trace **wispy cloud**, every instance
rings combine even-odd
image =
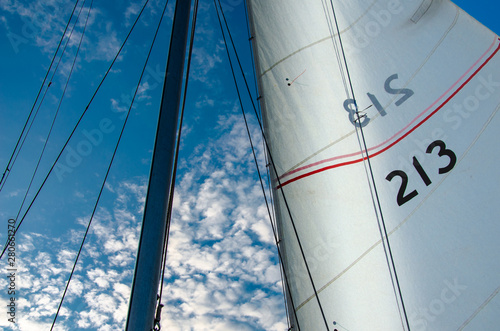
[[[117,33],[113,26],[112,22],[107,22],[104,27],[103,31],[96,34],[95,37],[98,40],[92,40],[92,43],[87,43],[92,46],[89,52],[87,50],[85,59],[88,63],[94,60],[99,60],[110,61],[114,58],[120,47],[122,41],[118,40]]]
[[[164,298],[166,305],[163,316],[163,324],[173,330],[227,330],[234,328],[245,330],[282,330],[287,328],[282,314],[276,315],[270,312],[283,311],[283,300],[281,292],[279,268],[271,229],[263,199],[256,178],[248,175],[254,167],[248,140],[240,115],[227,115],[219,129],[224,131],[217,140],[209,142],[204,149],[198,149],[184,161],[186,169],[181,176],[176,193],[174,218],[172,222],[168,258],[168,281]]]
[[[63,308],[58,319],[58,326],[62,329],[74,329],[69,325],[78,325],[81,329],[102,330],[116,330],[124,327],[137,245],[138,241],[141,206],[144,202],[145,180],[120,183],[115,187],[115,203],[113,208],[101,208],[96,216],[85,247],[69,289]],[[19,234],[18,261],[19,278],[17,283],[19,287],[18,317],[17,330],[28,330],[30,325],[36,325],[43,329],[47,329],[54,315],[76,255],[76,251],[83,234],[83,227],[88,223],[88,216],[79,218],[80,230],[72,229],[68,235],[56,240],[37,233]],[[2,277],[0,286],[7,287],[6,279]],[[2,317],[0,326],[10,326]]]
[[[164,298],[163,324],[171,330],[228,330],[235,328],[242,330],[283,330],[285,326],[282,316],[269,313],[283,310],[279,268],[270,228],[262,198],[255,188],[256,178],[247,176],[246,164],[252,162],[248,142],[244,143],[244,135],[238,115],[227,116],[222,134],[215,140],[211,140],[205,149],[196,149],[193,155],[184,156],[184,163],[192,165],[181,170],[175,201],[174,218],[172,223]],[[103,330],[122,329],[125,322],[134,262],[138,241],[141,214],[146,190],[146,179],[110,184],[114,191],[107,190],[114,198],[113,207],[101,207],[96,216],[81,259],[71,284],[58,325],[63,329],[76,324],[80,329]],[[87,215],[78,219],[81,228],[72,230],[66,237],[54,241],[44,235],[33,233],[21,235],[19,242],[20,279],[19,324],[24,329],[28,325],[46,328],[50,325],[76,254],[77,241],[89,219]],[[1,279],[0,286],[6,287],[6,279]],[[195,167],[200,161],[205,163],[204,167]]]
[[[141,4],[137,2],[138,3],[132,3],[134,2],[130,3],[128,7],[126,8],[124,16],[125,16],[125,25],[128,26],[132,24],[131,20],[134,19],[139,12],[141,8]]]
[[[39,47],[48,54],[52,54],[56,47],[71,12],[73,5],[62,0],[55,0],[40,2],[32,2],[24,3],[20,1],[13,1],[1,0],[0,5],[1,9],[13,15],[16,15],[22,20],[23,24],[16,24],[15,28],[9,24],[6,18],[3,23],[9,26],[8,38],[11,42],[11,45],[17,53],[21,48],[30,45],[35,45]],[[81,20],[80,25],[85,21]]]

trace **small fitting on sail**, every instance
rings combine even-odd
[[[433,1],[434,0],[424,0],[419,7],[412,17],[411,20],[413,23],[417,23],[428,10],[430,7]]]
[[[354,122],[360,122],[363,118],[367,117],[366,113],[358,112],[354,113],[356,114],[356,118],[355,118]]]

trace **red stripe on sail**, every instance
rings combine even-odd
[[[398,143],[419,127],[434,115],[464,88],[484,67],[498,52],[500,49],[500,43],[495,50],[473,73],[470,77],[466,80],[442,103],[433,111],[422,120],[396,140],[384,148],[374,153],[369,155],[370,159],[383,153]],[[303,178],[328,170],[361,162],[367,158],[363,157],[358,159],[324,167],[298,176],[284,182],[277,186],[276,188],[280,188],[291,183]],[[488,53],[492,47],[497,41],[495,41],[490,47],[470,69],[466,71],[462,77],[429,107],[408,124],[408,125],[393,136],[382,143],[376,146],[369,148],[368,151],[375,149],[385,144],[406,129],[429,109],[436,104],[438,100],[448,93],[452,88],[455,85],[477,64],[484,55]],[[283,178],[301,170],[306,169],[315,165],[334,160],[360,154],[361,152],[354,153],[340,156],[317,162],[310,165],[295,169],[279,177]]]

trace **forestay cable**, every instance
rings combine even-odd
[[[35,178],[46,148],[50,139],[53,128],[59,112],[75,66],[85,33],[87,27],[92,5],[91,3],[77,49],[71,68],[69,73],[53,119],[49,130],[45,139],[45,141],[33,173],[29,184],[27,188],[15,219],[17,220],[21,212],[30,190],[32,184]],[[70,33],[65,46],[50,81],[49,85],[45,91],[41,101],[26,134],[15,158],[12,164],[14,164],[25,141],[28,133],[47,93],[48,89],[61,62],[66,49],[70,41],[81,13],[85,5],[86,0],[84,0],[76,21]]]
[[[146,0],[122,44],[120,47],[111,63],[92,96],[85,109],[78,120],[73,129],[59,153],[47,174],[32,200],[27,208],[13,233],[11,237],[8,238],[6,243],[0,255],[0,259],[2,258],[7,248],[10,244],[12,239],[17,232],[19,228],[23,222],[26,216],[33,205],[38,196],[48,179],[54,168],[64,151],[86,113],[97,94],[111,70],[113,66],[117,60],[143,12],[146,6],[149,2],[149,0]]]
[[[57,47],[45,76],[43,80],[37,95],[19,137],[6,167],[0,180],[0,192],[4,186],[6,180],[10,173],[12,169],[14,156],[18,150],[21,151],[19,145],[22,139],[23,135],[27,136],[28,133],[24,134],[26,129],[39,98],[56,57],[66,33],[74,14],[79,1],[77,0],[74,6],[71,14],[68,20]]]
[[[153,48],[161,25],[168,2],[168,0],[165,5],[150,46],[149,51],[144,64],[129,107],[112,155],[105,175],[103,180],[90,218],[78,252],[69,277],[67,282],[56,313],[50,331],[54,328],[55,324],[69,286],[76,267],[93,220],[108,177],[117,152],[120,143],[132,108],[143,78]]]
[[[266,173],[267,185],[270,202],[269,204],[264,190],[264,197],[266,201],[266,206],[268,210],[269,217],[275,241],[277,243],[277,248],[279,251],[279,243],[276,220],[274,216],[275,212],[273,200],[271,183],[272,183],[270,171],[267,165],[269,163],[264,140],[262,140],[262,146],[264,153],[266,168]],[[254,83],[254,87],[257,97],[259,93],[257,79],[257,75],[253,51],[253,46],[252,42],[253,38],[250,29],[249,15],[246,0],[244,6],[247,32],[249,47],[252,71]],[[291,303],[293,302],[291,296],[290,291],[287,291],[289,285],[288,282],[284,281],[285,275],[284,266],[280,258],[279,262],[280,264],[280,270],[282,290],[283,293],[289,293]],[[287,325],[291,328],[291,324],[288,307],[287,296],[283,296],[287,321]],[[262,121],[262,113],[260,103],[257,103],[258,111],[257,110],[258,116]],[[244,78],[246,77],[240,64],[240,70]],[[234,43],[232,43],[235,54],[237,54]],[[225,20],[228,33],[229,29]],[[294,310],[295,319],[297,320],[295,311]],[[252,95],[248,96],[253,100]],[[256,100],[260,100],[258,96]],[[269,210],[269,205],[272,207]]]
[[[278,251],[281,269],[285,279],[285,283],[288,290],[289,296],[292,306],[292,310],[294,314],[298,330],[300,330],[300,328],[293,301],[286,272],[285,271],[282,257],[276,230],[272,220],[262,178],[258,164],[251,136],[246,118],[242,101],[229,52],[227,43],[218,11],[218,7],[214,0],[221,30],[225,45],[233,78],[236,88],[241,109],[250,143],[260,182],[266,203],[266,205],[271,223],[273,234]],[[260,120],[255,107],[252,96],[237,53],[234,42],[233,40],[219,0],[219,7],[227,29],[230,40],[246,86],[249,95],[253,106],[254,110],[260,125]],[[261,125],[261,132],[267,147],[267,145]],[[311,277],[310,279],[314,290],[315,287]],[[307,261],[305,261],[305,257],[303,254],[304,261],[307,268]],[[293,224],[293,219],[290,213],[290,217]],[[297,239],[301,248],[299,239],[297,235]],[[328,326],[324,318],[326,326],[328,330]],[[320,305],[321,310],[322,312],[321,303]],[[295,232],[296,236],[297,232]],[[319,304],[319,297],[318,302]]]

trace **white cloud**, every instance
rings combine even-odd
[[[196,108],[206,108],[207,106],[212,107],[215,105],[215,100],[209,96],[207,95],[203,95],[195,104]]]
[[[94,46],[91,50],[86,52],[85,60],[88,62],[95,60],[99,60],[110,61],[115,57],[120,47],[121,43],[118,39],[116,30],[114,30],[113,23],[109,22],[105,24],[104,31],[96,34],[97,40],[92,42]]]
[[[131,183],[119,183],[114,185],[116,199],[112,210],[99,208],[80,259],[58,318],[58,329],[71,329],[65,325],[76,325],[93,330],[123,329],[127,311],[131,279],[138,239],[139,212],[144,199],[144,179]],[[80,243],[75,241],[76,237],[82,238],[83,231],[72,229],[69,234],[57,240],[51,239],[44,235],[32,233],[18,235],[19,251],[17,268],[18,274],[16,285],[19,291],[17,296],[19,304],[17,308],[19,330],[48,329],[56,311]],[[77,218],[77,225],[83,228],[88,224],[88,216]],[[6,277],[1,277],[0,282],[3,289],[7,286]],[[0,301],[6,299],[6,293],[0,293]]]
[[[211,85],[212,85],[210,73],[216,66],[218,64],[222,62],[222,58],[224,49],[222,46],[218,45],[213,50],[213,52],[209,52],[206,48],[199,48],[195,47],[193,50],[193,54],[192,63],[193,67],[191,77],[195,80]]]
[[[110,99],[111,103],[112,109],[117,112],[124,112],[128,111],[128,107],[125,106],[120,103],[120,102],[113,98]]]
[[[274,243],[274,239],[271,227],[269,225],[269,221],[265,221],[261,219],[255,223],[251,225],[251,229],[258,235],[261,241],[267,243],[272,244]]]
[[[127,26],[131,25],[131,18],[135,19],[141,8],[141,7],[140,3],[131,3],[126,9],[124,14],[126,21],[125,20],[125,25]]]
[[[203,148],[198,149],[183,162],[185,169],[178,181],[168,254],[167,277],[169,281],[165,289],[164,299],[163,324],[172,330],[247,330],[286,330],[286,324],[276,311],[284,310],[280,284],[280,276],[272,233],[260,189],[255,179],[248,178],[248,167],[254,167],[246,132],[238,116],[230,115],[220,120],[220,128],[223,132],[216,141],[211,141]]]
[[[272,234],[257,179],[249,168],[254,166],[245,130],[238,115],[227,115],[218,127],[223,133],[203,147],[195,149],[193,154],[184,157],[179,173],[168,255],[167,280],[164,291],[162,325],[170,330],[285,330],[283,300],[279,284],[280,276]],[[61,329],[69,329],[76,324],[79,328],[92,330],[123,329],[126,317],[135,256],[137,248],[142,208],[146,192],[146,179],[136,178],[130,181],[111,183],[106,193],[110,202],[98,210],[58,322]],[[81,237],[89,219],[89,215],[76,219],[78,228],[68,231],[68,235],[47,243],[46,236],[34,233],[23,234],[21,250],[23,254],[22,296],[25,304],[19,311],[22,325],[40,326],[46,329],[52,319],[63,290]],[[0,280],[0,286],[5,286],[5,280]]]

